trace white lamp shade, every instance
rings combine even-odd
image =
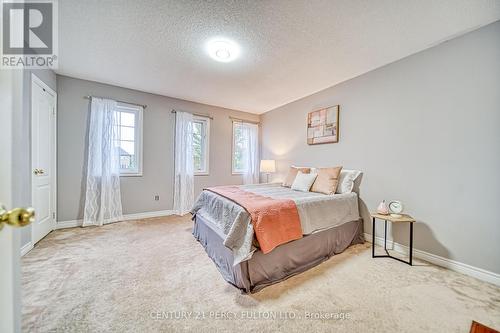
[[[276,170],[276,164],[275,160],[261,160],[260,163],[260,172],[267,173],[274,173]]]

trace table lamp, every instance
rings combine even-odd
[[[276,172],[276,164],[275,160],[261,160],[260,163],[260,172],[262,173],[266,173],[267,177],[266,181],[268,184],[269,180],[269,174],[272,173]]]

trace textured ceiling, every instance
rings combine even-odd
[[[448,39],[500,19],[500,1],[496,0],[288,0],[247,1],[126,0],[65,0],[59,2],[59,68],[56,73],[194,101],[256,113],[262,113],[437,44]],[[214,36],[223,36],[239,43],[241,47],[241,57],[232,63],[215,62],[205,53],[204,42]]]

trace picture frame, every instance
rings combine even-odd
[[[339,105],[336,105],[309,112],[307,119],[307,144],[311,145],[333,143],[339,143],[339,117],[340,109]]]

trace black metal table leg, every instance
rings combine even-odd
[[[372,258],[375,258],[375,219],[373,216],[372,229]]]
[[[412,265],[413,249],[413,222],[411,222],[410,225],[410,233],[409,250],[409,265]]]
[[[374,217],[373,216],[372,229],[372,258],[391,258],[409,265],[412,266],[413,254],[413,222],[410,222],[410,230],[409,253],[409,261],[406,261],[402,259],[392,256],[390,254],[387,249],[387,220],[385,220],[384,227],[384,249],[386,253],[385,255],[375,255],[375,222],[376,218]]]
[[[385,220],[384,227],[384,250],[387,252],[386,242],[387,238],[387,220]]]

